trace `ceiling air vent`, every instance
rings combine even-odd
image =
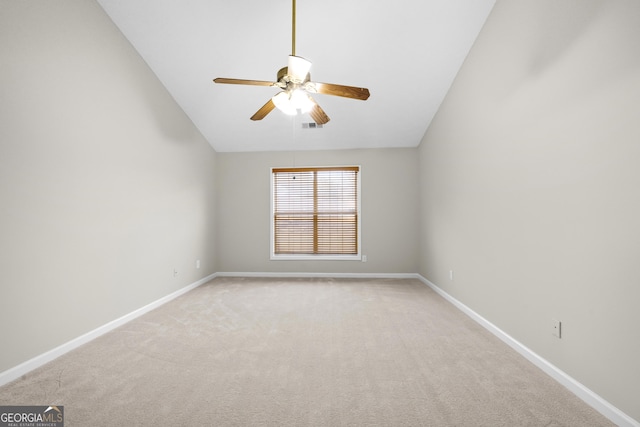
[[[302,128],[307,129],[312,129],[323,128],[323,126],[322,124],[318,124],[314,122],[311,122],[307,123],[302,123]]]

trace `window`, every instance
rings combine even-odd
[[[360,259],[360,217],[359,180],[360,170],[358,166],[338,167],[272,168],[272,216],[271,249],[272,259]]]

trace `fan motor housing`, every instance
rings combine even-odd
[[[279,72],[278,70],[276,82],[281,82],[284,77],[289,75],[288,74],[288,67],[284,67],[279,70]],[[302,83],[306,83],[306,82],[310,81],[311,77],[309,72]]]

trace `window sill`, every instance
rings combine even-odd
[[[283,261],[349,261],[361,261],[362,257],[360,254],[356,255],[277,255],[271,254],[270,260]]]

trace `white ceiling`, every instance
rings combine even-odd
[[[302,123],[313,121],[307,116],[289,117],[275,109],[262,122],[248,120],[269,98],[278,92],[279,88],[214,84],[211,79],[221,77],[275,81],[277,71],[286,65],[291,49],[292,0],[97,0],[155,73],[214,149],[221,152],[371,148],[382,147],[414,147],[419,144],[496,0],[403,0],[393,1],[349,0],[297,1],[296,54],[312,61],[312,81],[366,87],[372,92],[368,101],[362,101],[325,95],[313,95],[332,120],[321,129],[303,129]]]

